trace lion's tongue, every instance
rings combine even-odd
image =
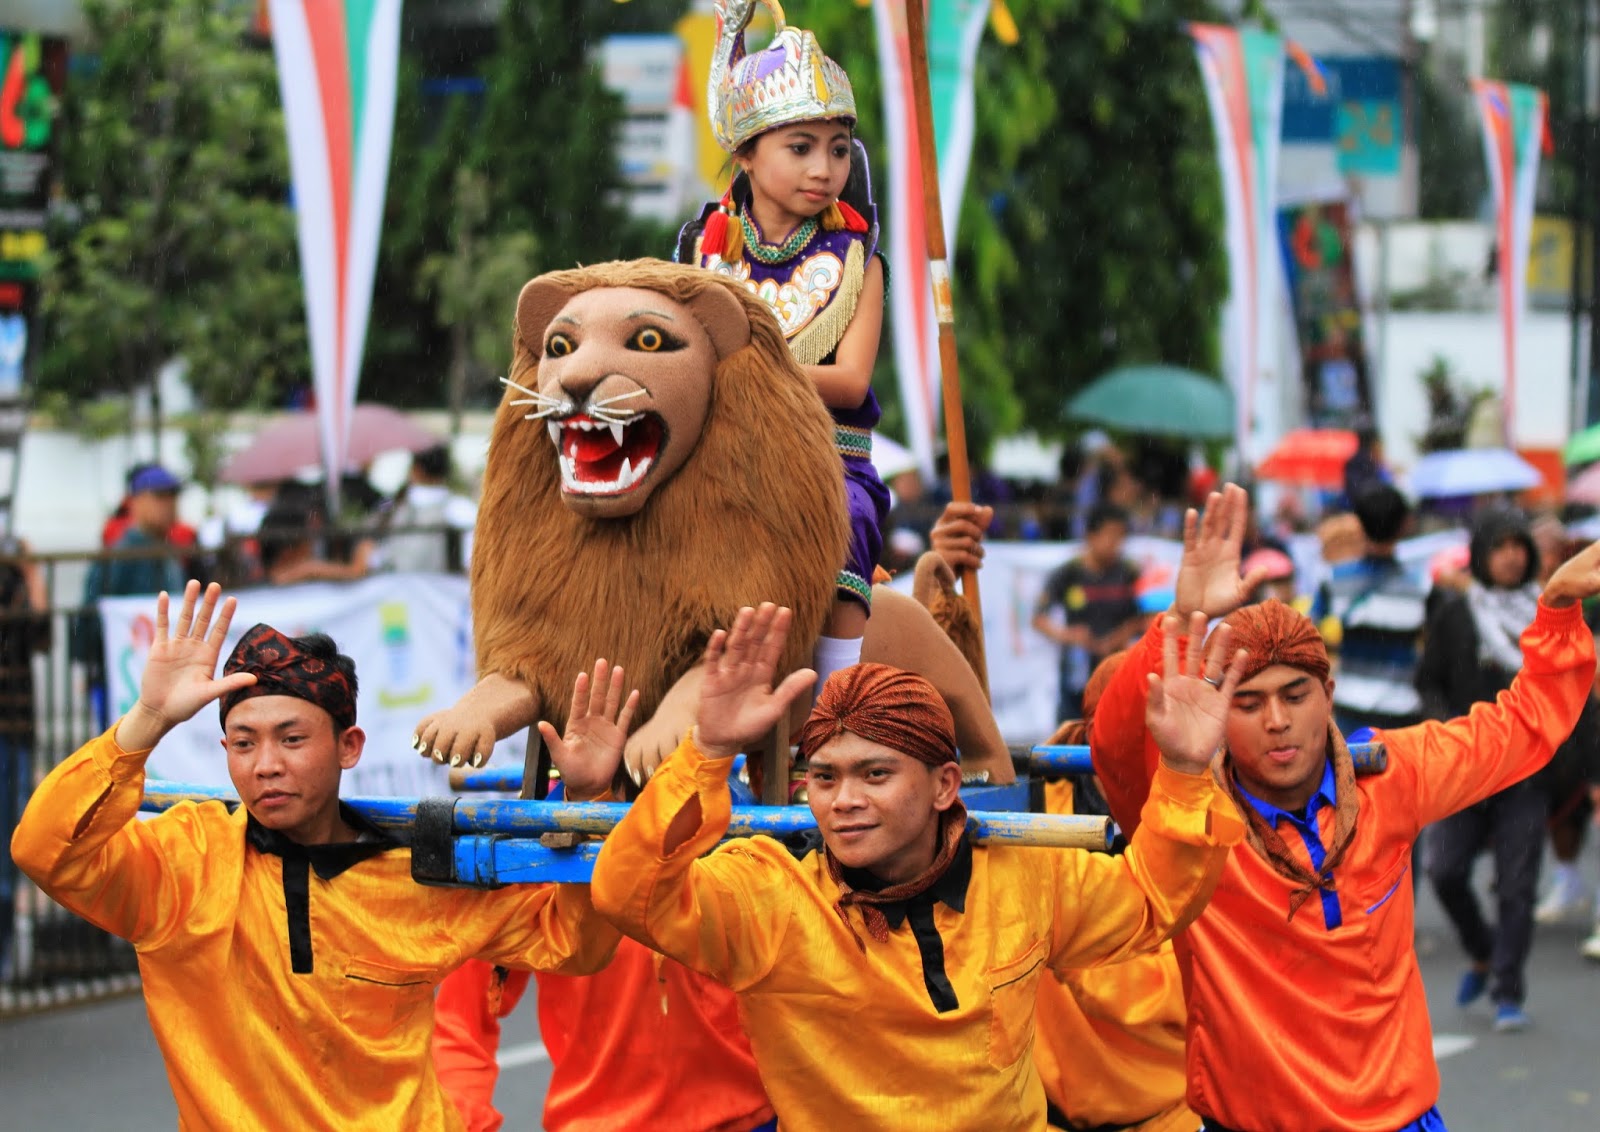
[[[609,429],[601,429],[585,430],[573,428],[566,431],[567,454],[575,460],[579,465],[596,463],[619,454],[621,446],[617,443]]]

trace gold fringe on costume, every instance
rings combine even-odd
[[[816,365],[835,350],[854,316],[864,283],[865,271],[865,242],[853,239],[847,254],[842,281],[831,302],[803,329],[788,342],[796,361],[802,365]]]

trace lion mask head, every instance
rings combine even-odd
[[[519,296],[512,373],[493,428],[473,552],[472,603],[480,672],[518,677],[535,689],[545,718],[562,727],[574,676],[600,656],[622,665],[641,694],[641,719],[648,718],[667,688],[696,662],[712,630],[729,625],[740,606],[773,600],[796,613],[785,668],[804,665],[830,605],[847,538],[842,476],[830,417],[810,381],[795,364],[774,317],[762,301],[711,271],[644,259],[552,273],[531,281]]]

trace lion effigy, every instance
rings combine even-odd
[[[417,729],[419,750],[441,762],[478,764],[498,741],[543,718],[563,729],[573,677],[600,656],[622,666],[642,697],[626,760],[636,781],[670,752],[693,721],[699,659],[711,632],[730,623],[740,607],[770,600],[794,609],[794,625],[783,671],[804,667],[831,602],[846,535],[843,484],[831,419],[763,301],[713,272],[642,259],[550,273],[525,285],[517,303],[512,370],[493,427],[473,553],[471,590],[480,682],[453,707],[425,718]],[[997,779],[1010,779],[1010,762],[970,667],[921,606],[896,593],[874,611],[864,652],[925,674],[946,693],[971,754]]]

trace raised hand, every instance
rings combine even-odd
[[[1600,541],[1591,544],[1561,565],[1546,583],[1541,595],[1541,601],[1553,608],[1562,608],[1600,594]]]
[[[611,667],[604,658],[596,660],[593,676],[581,672],[576,678],[565,736],[559,735],[550,723],[540,720],[537,727],[550,751],[553,763],[562,776],[567,801],[586,801],[602,796],[609,789],[619,766],[630,723],[639,703],[639,691],[631,691],[623,703],[624,672],[621,667]]]
[[[791,610],[764,603],[759,609],[741,608],[730,631],[717,630],[708,643],[704,658],[705,674],[695,731],[695,745],[708,757],[729,757],[764,736],[776,724],[787,707],[812,687],[817,675],[808,668],[790,674],[775,691],[771,684],[786,642],[792,618]]]
[[[1240,575],[1241,549],[1248,523],[1249,505],[1247,493],[1235,484],[1226,484],[1222,492],[1208,495],[1203,516],[1191,508],[1186,512],[1184,524],[1184,550],[1175,583],[1174,611],[1182,617],[1198,611],[1210,618],[1222,617],[1243,605],[1253,591],[1266,579],[1267,567],[1257,567],[1247,578]]]
[[[254,684],[257,678],[251,673],[238,673],[218,679],[214,678],[222,645],[237,604],[231,596],[218,606],[221,587],[214,583],[207,587],[197,612],[196,604],[201,595],[199,582],[191,579],[185,587],[183,604],[175,624],[169,626],[169,596],[165,591],[158,595],[154,636],[141,680],[138,701],[118,725],[115,740],[124,751],[151,749],[170,729],[194,716],[201,708],[233,690]]]
[[[1168,766],[1183,773],[1202,773],[1224,742],[1226,720],[1232,697],[1239,683],[1246,654],[1243,649],[1233,653],[1224,670],[1224,660],[1230,657],[1231,629],[1225,623],[1215,631],[1209,652],[1202,662],[1206,617],[1196,612],[1190,618],[1187,647],[1183,661],[1179,659],[1178,641],[1183,628],[1180,619],[1170,614],[1163,618],[1163,677],[1149,674],[1146,724]]]

